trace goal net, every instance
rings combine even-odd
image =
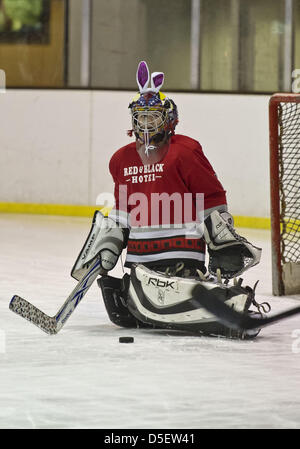
[[[286,295],[300,293],[300,94],[276,94],[271,97],[269,104],[270,150],[271,201],[272,262],[273,295]]]

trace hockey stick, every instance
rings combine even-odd
[[[238,312],[224,303],[223,301],[219,299],[212,293],[203,286],[198,285],[193,288],[193,294],[206,310],[213,314],[221,322],[227,327],[242,330],[248,330],[261,328],[295,315],[300,313],[300,306],[285,311],[266,318],[263,317],[259,318],[255,318],[242,313]]]
[[[48,334],[57,334],[71,315],[82,299],[96,278],[100,273],[100,262],[98,258],[96,258],[89,268],[89,270],[78,283],[57,313],[54,317],[49,316],[30,303],[26,300],[16,295],[12,299],[9,306],[10,310],[16,313],[34,324]]]

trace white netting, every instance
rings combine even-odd
[[[300,262],[300,103],[289,102],[291,103],[281,103],[278,105],[279,121],[279,162],[280,198],[281,245],[282,261],[284,263],[291,262],[296,263]]]

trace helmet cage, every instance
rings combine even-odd
[[[158,144],[163,142],[165,139],[174,134],[175,128],[178,122],[178,117],[177,108],[174,102],[160,93],[147,92],[146,94],[141,94],[137,97],[129,104],[132,120],[132,130],[128,131],[128,135],[132,135],[132,132],[134,132],[136,139],[145,145],[145,153],[149,156],[149,150],[155,150]]]
[[[138,138],[145,144],[145,140],[151,142],[155,136],[163,134],[167,126],[168,118],[166,109],[163,107],[157,106],[159,107],[134,107],[132,111],[132,122],[133,130]],[[147,139],[144,138],[147,136]]]

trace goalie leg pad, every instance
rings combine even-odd
[[[128,310],[127,303],[127,296],[129,284],[129,275],[125,274],[123,278],[121,279],[110,276],[102,276],[97,281],[98,285],[101,289],[103,299],[109,318],[111,322],[121,327],[130,328],[141,328],[152,327],[141,322]]]
[[[239,285],[235,286],[230,286],[188,278],[171,277],[162,273],[153,271],[140,264],[134,264],[131,269],[130,284],[128,294],[128,307],[131,313],[139,320],[147,324],[151,324],[156,327],[176,330],[199,334],[231,337],[232,338],[252,338],[258,334],[258,330],[254,335],[248,335],[239,331],[226,327],[217,320],[215,316],[202,307],[201,303],[193,294],[194,285],[202,285],[203,294],[208,290],[239,312],[247,312],[251,302],[251,297],[248,291]]]

